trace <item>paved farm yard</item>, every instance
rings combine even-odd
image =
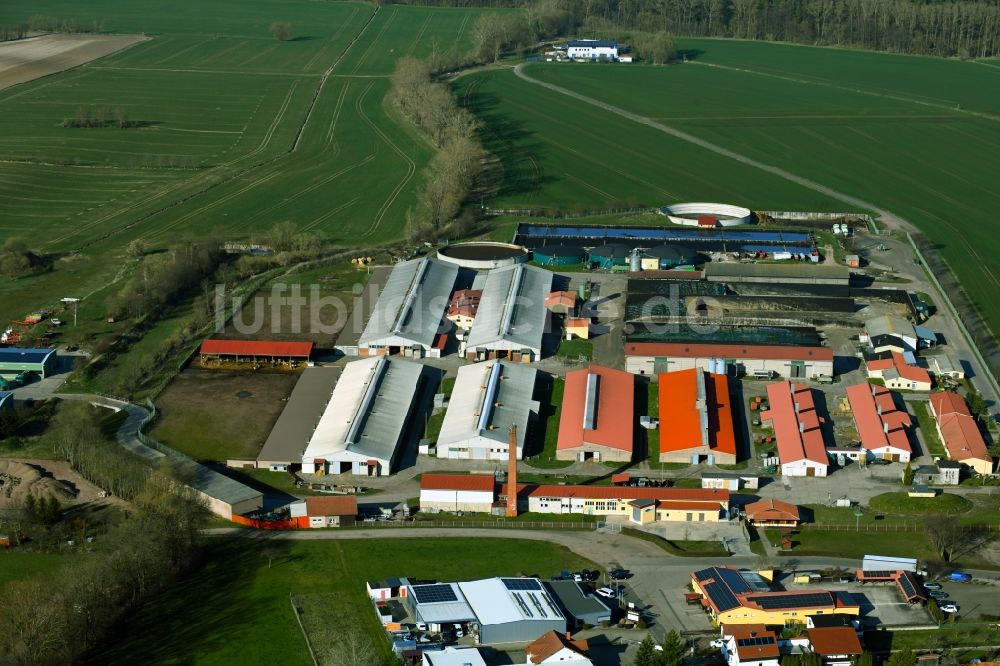
[[[236,458],[255,458],[283,407],[300,374],[293,372],[234,372],[187,370],[176,377],[156,401],[160,415],[151,433],[152,437],[198,460],[223,462]],[[247,397],[240,397],[240,392],[248,392]]]

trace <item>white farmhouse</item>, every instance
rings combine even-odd
[[[599,40],[574,40],[567,43],[567,55],[570,59],[585,60],[617,60],[619,56],[619,47],[617,41]]]

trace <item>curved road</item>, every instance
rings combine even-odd
[[[917,227],[903,218],[871,202],[845,193],[776,166],[765,163],[638,114],[560,86],[533,78],[525,72],[527,63],[520,63],[512,71],[520,79],[652,128],[732,160],[761,170],[855,207],[872,211],[886,226],[898,228],[909,233],[918,231]],[[986,382],[980,381],[978,388],[985,396],[992,397],[994,404],[1000,404],[1000,387],[974,342],[948,296],[935,281],[935,285],[970,347],[974,355],[976,379],[986,378]]]

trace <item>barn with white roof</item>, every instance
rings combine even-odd
[[[390,474],[401,451],[422,386],[423,366],[418,363],[381,356],[352,362],[345,366],[302,457],[302,472],[308,474],[351,473],[367,476],[377,476]]]

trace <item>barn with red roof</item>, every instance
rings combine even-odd
[[[912,419],[904,409],[899,409],[891,391],[884,387],[865,382],[848,387],[846,391],[862,447],[877,457],[894,462],[909,462],[912,452],[908,431],[912,424]]]
[[[659,462],[733,464],[737,463],[737,450],[728,380],[725,375],[705,372],[693,369],[661,374],[658,379],[660,431]]]
[[[822,431],[824,420],[817,412],[812,390],[807,386],[786,381],[768,385],[767,391],[770,408],[760,414],[761,421],[770,421],[774,429],[782,474],[786,476],[826,477],[829,463]]]
[[[946,449],[949,459],[966,465],[979,474],[992,474],[994,462],[989,454],[986,442],[964,398],[953,391],[945,391],[930,395],[930,407],[937,421],[938,434]]]
[[[597,365],[592,365],[588,368],[571,371],[566,375],[558,434],[556,458],[560,460],[629,462],[633,458],[635,377],[630,373]]]

